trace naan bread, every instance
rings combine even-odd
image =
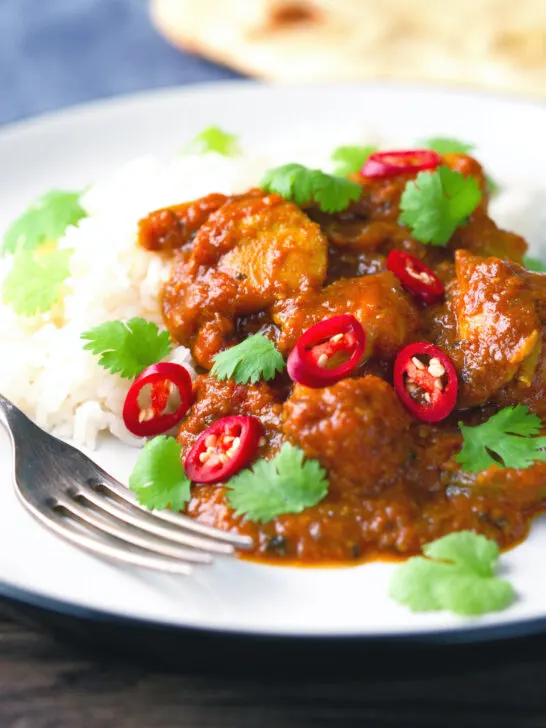
[[[303,82],[326,81],[357,81],[378,78],[456,82],[546,96],[546,0],[292,0],[151,0],[152,17],[159,30],[174,43],[250,74],[277,81]]]

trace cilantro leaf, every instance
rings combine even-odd
[[[441,155],[452,153],[465,154],[469,154],[475,148],[474,144],[452,138],[440,137],[433,137],[423,141],[422,146],[426,148],[431,149]]]
[[[351,201],[356,201],[360,198],[362,191],[359,185],[341,176],[331,175],[325,173],[320,170],[313,170],[299,164],[292,163],[267,170],[260,183],[260,187],[269,192],[275,192],[288,200],[292,200],[299,205],[312,202],[318,203],[321,210],[330,213],[338,212],[347,208]]]
[[[129,487],[137,496],[139,503],[147,508],[161,510],[169,507],[174,511],[179,511],[183,509],[190,498],[190,481],[185,474],[181,460],[181,447],[174,438],[161,435],[147,442],[140,454],[129,479]]]
[[[468,472],[480,472],[493,465],[510,468],[525,469],[533,465],[534,461],[546,461],[546,436],[537,437],[542,425],[540,418],[535,414],[531,413],[526,406],[520,404],[513,407],[505,407],[482,424],[474,427],[459,424],[463,438],[463,448],[454,459],[462,465],[461,470]],[[491,452],[498,457],[493,458]]]
[[[400,201],[401,216],[399,221],[410,228],[414,237],[421,242],[436,245],[445,245],[456,229],[475,209],[479,203],[482,195],[477,181],[472,177],[467,177],[443,165],[433,172],[426,171],[420,172],[414,180],[410,180],[406,185]]]
[[[328,492],[329,485],[326,472],[317,460],[305,460],[305,454],[301,449],[286,442],[281,449],[272,460],[258,460],[250,469],[244,470],[229,480],[226,486],[228,503],[236,511],[236,515],[244,515],[251,521],[267,522],[279,515],[290,513],[298,513],[322,500]]]
[[[73,250],[53,250],[38,256],[39,251],[33,251],[22,249],[16,252],[13,258],[12,268],[4,280],[2,287],[2,299],[5,305],[11,305],[17,315],[30,316],[48,311],[58,299],[64,281],[69,277],[70,271],[69,263]]]
[[[495,565],[499,557],[499,547],[495,541],[482,536],[478,536],[470,531],[462,531],[449,534],[437,540],[424,545],[422,551],[428,558],[440,561],[452,561],[455,565],[468,569],[485,577],[493,576]]]
[[[462,531],[447,535],[422,547],[426,557],[420,556],[411,558],[397,569],[390,584],[390,595],[397,601],[408,606],[414,612],[448,610],[460,615],[476,615],[503,609],[512,603],[515,596],[513,588],[509,583],[495,576],[495,568],[498,560],[499,552],[497,544],[483,536],[469,531]]]
[[[358,172],[363,166],[369,156],[377,151],[377,147],[373,146],[340,146],[333,151],[331,157],[332,161],[337,162],[335,169],[335,174],[345,176],[349,174]]]
[[[224,351],[215,356],[211,373],[219,379],[233,379],[238,383],[255,383],[261,378],[267,381],[273,379],[277,372],[281,372],[285,367],[284,359],[273,343],[260,333],[249,337],[239,344]]]
[[[206,128],[198,134],[186,145],[182,151],[185,154],[191,154],[202,155],[210,152],[214,152],[223,156],[233,156],[237,153],[238,145],[236,136],[228,133],[215,126],[211,126]]]
[[[147,367],[159,361],[167,355],[171,349],[169,333],[165,331],[160,331],[156,324],[140,318],[133,318],[125,322],[119,321],[108,322],[97,326],[81,334],[81,338],[89,342],[83,348],[100,357],[97,364],[113,373],[119,373],[122,378],[133,378],[137,376]]]
[[[431,149],[442,155],[451,153],[470,154],[475,148],[474,144],[465,142],[455,139],[437,137],[425,140],[422,144],[427,148]],[[490,176],[486,174],[486,185],[490,196],[496,195],[500,190],[498,183]]]
[[[15,253],[17,249],[32,250],[45,242],[57,242],[62,236],[69,225],[74,225],[81,219],[86,217],[86,213],[80,205],[81,192],[53,190],[34,201],[24,213],[14,221],[4,236],[2,247],[2,254]]]
[[[539,259],[529,256],[525,256],[523,260],[523,265],[529,270],[537,272],[546,272],[546,263]]]

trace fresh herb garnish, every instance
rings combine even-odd
[[[129,487],[137,496],[139,503],[147,508],[161,510],[169,507],[176,512],[182,510],[190,498],[190,481],[185,474],[181,460],[181,447],[174,438],[161,435],[147,442],[140,454],[129,479]]]
[[[113,373],[119,373],[122,378],[133,378],[137,376],[147,367],[159,361],[167,355],[171,349],[170,337],[168,331],[160,331],[156,324],[140,318],[133,318],[127,321],[113,321],[102,324],[81,334],[81,338],[89,342],[83,348],[100,357],[97,364]]]
[[[546,263],[539,259],[529,256],[525,256],[523,259],[523,265],[529,270],[537,272],[546,272]]]
[[[496,542],[468,530],[450,534],[423,546],[424,556],[413,557],[397,568],[390,585],[390,596],[415,612],[448,610],[457,614],[467,616],[502,610],[511,604],[516,596],[510,583],[495,576],[495,570],[499,555],[499,549]]]
[[[45,242],[57,242],[62,236],[69,225],[74,225],[81,219],[87,216],[80,204],[81,192],[52,190],[34,201],[24,213],[14,221],[4,236],[2,247],[2,254],[14,253],[18,250],[32,250]]]
[[[414,237],[421,242],[436,245],[445,245],[449,240],[458,226],[473,212],[480,202],[482,194],[477,181],[472,176],[467,177],[444,166],[440,166],[437,170],[420,172],[414,180],[410,180],[406,185],[400,201],[400,222],[410,228]]]
[[[70,272],[70,258],[73,252],[71,249],[42,252],[38,249],[33,251],[22,249],[17,251],[13,257],[12,268],[4,280],[2,287],[2,299],[5,305],[11,305],[17,315],[30,316],[49,311],[59,297],[62,285],[69,276]]]
[[[523,469],[530,467],[536,461],[546,461],[546,436],[537,437],[542,425],[540,418],[523,405],[519,404],[513,407],[504,408],[480,425],[472,427],[459,424],[463,438],[463,448],[455,458],[461,465],[462,470],[468,472],[480,472],[493,465],[500,467]]]
[[[334,170],[335,174],[345,176],[349,174],[359,172],[371,154],[375,153],[378,148],[374,146],[341,146],[332,151],[331,160],[337,163]]]
[[[213,152],[223,156],[234,156],[238,150],[238,142],[236,136],[228,133],[215,126],[211,126],[206,128],[192,139],[183,149],[181,153],[200,155]]]
[[[306,460],[304,451],[286,442],[275,457],[268,461],[260,459],[251,468],[240,472],[226,483],[228,504],[236,511],[236,515],[245,515],[250,521],[267,522],[282,514],[298,513],[322,500],[328,492],[329,485],[326,472],[317,460]]]
[[[299,205],[313,202],[317,203],[323,212],[332,213],[338,212],[347,208],[351,201],[356,201],[360,198],[362,191],[360,186],[344,177],[326,174],[320,170],[310,169],[302,165],[293,163],[270,169],[265,174],[260,183],[260,187],[269,192],[274,192]]]
[[[474,144],[452,138],[438,137],[434,137],[425,140],[421,143],[423,147],[431,149],[441,155],[452,153],[465,154],[469,154],[475,148]]]
[[[231,379],[240,384],[255,383],[262,378],[267,381],[273,379],[277,372],[283,371],[286,365],[284,359],[273,343],[261,334],[256,334],[249,337],[239,344],[220,353],[215,356],[211,373],[219,379]]]
[[[456,139],[438,137],[425,140],[422,144],[427,148],[431,149],[442,155],[451,153],[466,154],[470,154],[475,148],[474,144],[461,141]],[[498,184],[493,178],[486,174],[486,186],[491,197],[495,195],[501,190]]]

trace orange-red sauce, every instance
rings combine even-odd
[[[505,405],[522,402],[541,415],[546,401],[546,346],[542,346],[545,319],[546,285],[542,275],[528,272],[520,265],[526,246],[521,237],[499,230],[488,216],[484,176],[478,162],[463,155],[447,155],[446,164],[478,179],[484,190],[483,201],[466,224],[459,228],[445,248],[422,245],[398,221],[400,196],[409,177],[373,181],[354,177],[363,185],[362,199],[339,215],[327,215],[312,207],[302,210],[276,196],[256,192],[223,201],[217,196],[154,214],[141,223],[141,242],[146,248],[174,249],[171,277],[162,292],[164,319],[174,338],[191,348],[203,372],[194,384],[196,401],[180,428],[179,439],[185,453],[199,433],[223,415],[244,414],[260,417],[267,437],[257,456],[271,458],[287,440],[301,447],[309,458],[317,458],[327,471],[331,487],[324,501],[300,514],[288,514],[261,525],[233,515],[221,485],[196,485],[186,512],[204,522],[254,537],[253,559],[304,564],[344,564],[379,558],[398,558],[419,552],[421,545],[455,530],[470,529],[494,539],[506,549],[525,537],[531,517],[546,508],[546,463],[537,463],[526,471],[492,467],[480,474],[462,472],[454,458],[463,443],[457,423],[478,424]],[[216,353],[258,331],[272,339],[285,357],[304,330],[318,321],[340,313],[353,313],[366,329],[369,344],[364,362],[350,377],[322,390],[293,385],[284,374],[270,384],[244,385],[219,381],[206,373]],[[392,362],[401,348],[412,341],[428,341],[444,349],[454,361],[459,377],[458,409],[444,422],[429,426],[407,415],[392,387]],[[420,257],[444,283],[447,295],[441,303],[427,307],[406,292],[385,265],[386,255],[395,247]]]

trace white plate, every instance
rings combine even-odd
[[[494,177],[529,197],[530,213],[522,216],[521,231],[540,242],[536,198],[530,191],[538,186],[546,189],[546,109],[533,103],[459,92],[378,85],[351,87],[265,87],[236,83],[185,90],[170,90],[92,105],[17,125],[0,133],[0,228],[34,196],[52,187],[77,187],[99,178],[123,162],[146,153],[171,155],[188,137],[207,125],[217,124],[241,134],[246,144],[259,150],[296,136],[309,143],[343,136],[344,129],[353,129],[347,143],[355,143],[354,128],[375,129],[382,137],[406,143],[432,135],[453,136],[477,142],[477,154]],[[462,619],[443,613],[414,615],[388,598],[387,589],[394,566],[378,563],[349,568],[327,569],[279,568],[220,558],[212,567],[196,568],[193,576],[176,578],[111,565],[68,546],[37,525],[19,504],[10,483],[10,459],[7,437],[0,434],[0,593],[23,593],[53,607],[56,602],[167,625],[241,634],[347,636],[432,636],[442,640],[458,631],[461,638],[499,636],[499,630],[472,632],[468,629],[499,626],[525,631],[528,620],[546,619],[546,581],[542,581],[546,538],[546,521],[536,522],[526,543],[503,556],[503,568],[517,590],[518,600],[508,611],[478,619]],[[108,441],[96,452],[97,461],[123,481],[129,473],[136,451]]]

